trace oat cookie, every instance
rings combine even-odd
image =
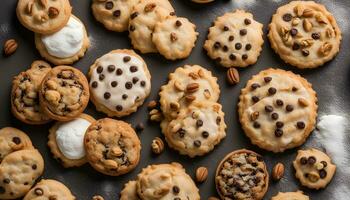
[[[272,200],[309,200],[309,198],[306,194],[305,196],[302,191],[298,191],[294,192],[283,192],[285,193],[280,192],[275,196],[270,199]]]
[[[83,112],[87,105],[89,100],[89,89],[88,82],[85,76],[82,72],[75,68],[68,66],[57,66],[48,73],[43,80],[40,89],[39,94],[40,104],[45,114],[47,114],[51,118],[60,121],[68,121],[73,119],[79,116]]]
[[[316,149],[313,148],[305,150],[299,150],[296,159],[292,162],[296,172],[295,175],[298,178],[302,185],[312,189],[318,189],[325,188],[332,179],[334,175],[336,170],[336,166],[332,162],[330,157],[326,154]]]
[[[269,26],[269,32],[268,36],[272,47],[275,51],[284,61],[299,68],[316,68],[333,59],[339,51],[340,43],[342,38],[340,30],[335,19],[332,14],[328,12],[324,5],[312,1],[293,1],[279,8],[272,18],[272,22]]]
[[[91,124],[96,120],[88,114],[82,114],[74,119],[70,121],[66,122],[56,122],[49,130],[48,145],[55,159],[57,159],[63,166],[67,168],[72,167],[77,167],[82,165],[87,162],[85,155],[84,138],[86,131]]]
[[[139,161],[141,146],[140,141],[134,130],[129,124],[122,121],[110,119],[111,118],[104,118],[93,123],[88,129],[85,135],[85,139],[84,140],[87,158],[91,166],[101,173],[112,176],[118,176],[129,172],[136,167]]]
[[[17,4],[17,10],[16,8],[17,17],[22,24],[24,26],[28,29],[36,33],[45,34],[51,34],[58,31],[66,25],[71,15],[72,8],[70,4],[69,0],[19,0]]]
[[[237,150],[230,153],[222,160],[217,169],[216,174],[215,180],[217,191],[221,198],[226,200],[241,199],[247,199],[262,200],[268,188],[269,180],[269,175],[267,171],[266,166],[261,156],[254,152],[246,149],[240,149],[242,150]]]
[[[90,43],[84,24],[76,16],[72,15],[71,16],[68,22],[63,28],[58,31],[54,33],[49,35],[35,34],[35,41],[36,47],[41,55],[43,57],[52,63],[58,65],[71,64],[83,57],[86,51],[90,45]]]
[[[39,105],[39,99],[38,95],[39,89],[41,82],[45,76],[51,69],[50,65],[43,61],[38,60],[32,63],[30,69],[27,70],[14,77],[12,84],[11,101],[11,110],[14,116],[21,121],[28,124],[44,124],[52,120],[45,114],[43,112]]]
[[[151,89],[151,77],[146,64],[143,59],[132,50],[122,49],[124,50],[114,50],[96,60],[94,64],[90,68],[89,76],[90,82],[91,100],[95,105],[98,111],[102,111],[112,118],[112,116],[121,117],[128,115],[136,111],[139,106],[141,106],[150,93]]]
[[[259,73],[251,78],[244,89],[242,89],[238,106],[239,117],[243,129],[245,133],[250,139],[252,143],[264,149],[275,152],[282,152],[287,149],[293,148],[302,145],[315,127],[318,106],[317,101],[316,92],[312,89],[312,85],[304,78],[289,71],[285,71],[280,69],[274,69],[270,68]]]
[[[74,200],[76,199],[68,188],[62,183],[58,181],[49,179],[43,179],[33,187],[26,195],[23,200],[36,200],[34,199],[49,200],[53,199],[62,200]]]
[[[153,34],[152,40],[160,54],[161,54],[166,58],[172,60],[183,59],[189,56],[192,50],[195,45],[196,39],[197,41],[198,32],[196,32],[196,26],[192,23],[186,18],[178,17],[174,16],[170,16],[162,21],[156,23]]]
[[[32,149],[27,150],[22,150],[11,153],[4,158],[0,165],[0,180],[2,180],[0,183],[0,199],[16,199],[21,197],[25,195],[30,189],[38,178],[42,175],[44,168],[44,161],[41,155],[38,150]]]
[[[206,50],[209,57],[217,61],[221,65],[225,67],[246,67],[256,63],[262,49],[263,42],[263,25],[260,23],[254,20],[252,14],[242,10],[236,10],[236,11],[228,13],[217,18],[213,26],[209,29],[209,33],[205,42],[204,47]]]

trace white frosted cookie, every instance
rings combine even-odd
[[[253,15],[252,14],[242,10],[236,10],[236,11],[228,13],[217,18],[213,26],[209,29],[209,33],[205,42],[204,47],[209,57],[217,61],[221,65],[225,67],[246,67],[256,63],[262,49],[263,41],[263,25],[253,19]]]
[[[318,189],[325,188],[329,183],[332,179],[334,175],[336,170],[336,166],[332,162],[330,157],[326,154],[316,149],[313,148],[305,150],[299,150],[296,159],[292,162],[296,172],[295,175],[302,185],[312,189]]]
[[[122,49],[124,50],[114,50],[97,59],[94,64],[90,67],[89,76],[90,82],[91,100],[95,105],[98,111],[104,112],[109,116],[113,116],[120,117],[128,115],[136,111],[139,106],[143,104],[144,100],[148,97],[151,89],[151,77],[146,64],[143,59],[132,50]]]
[[[320,66],[334,58],[339,51],[340,43],[342,38],[341,31],[338,26],[335,19],[332,14],[328,12],[324,6],[313,1],[293,1],[279,8],[273,16],[271,24],[269,26],[269,32],[268,36],[270,40],[271,46],[280,57],[286,62],[299,68],[315,68]]]
[[[182,18],[174,16],[170,16],[162,21],[156,23],[153,34],[152,40],[160,54],[162,54],[166,58],[172,60],[183,59],[189,56],[192,50],[195,45],[196,39],[197,41],[198,32],[196,32],[196,26],[192,23],[186,18]]]
[[[241,90],[240,100],[238,107],[239,116],[242,127],[245,133],[250,139],[252,143],[264,149],[275,152],[282,152],[287,149],[293,148],[302,145],[315,127],[318,106],[317,101],[316,92],[312,89],[312,85],[304,78],[289,71],[285,71],[280,69],[274,69],[270,68],[261,72],[250,79],[245,88]]]
[[[305,196],[302,191],[298,191],[294,192],[280,192],[275,196],[270,199],[272,200],[309,200],[309,198],[306,194]]]

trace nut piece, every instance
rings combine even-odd
[[[163,152],[164,148],[164,144],[161,138],[157,137],[152,141],[152,142],[151,146],[152,150],[153,153],[157,154],[161,154]]]
[[[162,119],[162,113],[157,109],[153,109],[149,112],[150,120],[156,122],[160,122]]]
[[[178,38],[177,37],[176,33],[172,32],[170,35],[170,39],[172,43],[173,42],[177,41]]]
[[[205,89],[203,93],[206,99],[210,99],[211,95],[210,91],[207,89]]]
[[[198,91],[199,87],[199,84],[197,83],[191,83],[189,84],[188,84],[186,88],[186,92],[191,93],[196,93],[194,92]]]
[[[177,90],[181,91],[184,91],[185,89],[182,84],[178,81],[176,81],[174,82],[174,86]]]
[[[319,53],[323,56],[328,56],[331,51],[333,47],[332,44],[331,44],[327,42],[325,42],[319,49]]]
[[[299,98],[298,101],[299,105],[304,106],[302,107],[307,107],[309,104],[307,100],[303,98]]]
[[[304,12],[304,8],[302,4],[298,4],[298,5],[294,7],[294,11],[297,16],[300,17],[302,16]]]
[[[232,85],[237,85],[235,84],[239,83],[240,79],[239,78],[239,72],[234,68],[229,68],[227,71],[227,81]]]
[[[56,18],[59,14],[59,10],[58,9],[54,7],[50,7],[48,11],[48,14],[50,18]]]
[[[144,9],[145,12],[149,12],[153,11],[153,10],[156,6],[156,4],[154,3],[150,3],[146,5]]]
[[[292,24],[293,26],[297,26],[300,22],[301,21],[300,18],[295,18],[292,20]]]
[[[147,106],[149,110],[153,110],[152,109],[157,107],[157,102],[154,100],[153,100],[149,102]]]
[[[307,19],[304,19],[303,22],[303,27],[306,32],[310,32],[313,26],[311,22]]]
[[[208,169],[205,167],[200,167],[196,169],[196,181],[200,183],[204,182],[207,179],[208,175]]]
[[[200,76],[193,72],[190,72],[188,75],[194,80],[197,80],[199,77]]]
[[[189,103],[193,102],[196,98],[196,96],[192,95],[186,95],[185,98],[188,103]]]
[[[283,177],[285,169],[284,165],[282,163],[278,163],[273,167],[272,176],[273,180],[277,181],[281,179]]]
[[[17,49],[18,45],[16,41],[17,40],[11,39],[7,40],[4,44],[4,54],[5,56],[9,56],[13,54]]]
[[[104,198],[103,197],[99,195],[94,195],[96,196],[93,196],[92,200],[104,200]]]
[[[327,28],[326,31],[326,35],[328,38],[332,38],[335,37],[335,34],[333,29],[329,28]]]
[[[259,113],[260,112],[256,111],[252,113],[251,116],[251,120],[254,121],[258,119],[259,117]]]
[[[312,9],[310,9],[306,8],[303,12],[303,15],[301,16],[308,18],[315,16],[314,15],[314,13]]]

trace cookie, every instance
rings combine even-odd
[[[212,150],[226,135],[226,125],[224,119],[224,114],[222,111],[222,107],[219,103],[208,102],[202,101],[204,102],[196,102],[190,105],[186,108],[181,109],[178,115],[175,119],[171,120],[163,131],[166,140],[169,146],[177,150],[182,154],[187,155],[191,157],[200,156],[205,154]]]
[[[124,50],[114,50],[96,60],[94,64],[90,67],[89,76],[90,82],[91,100],[95,105],[98,111],[102,111],[112,118],[112,116],[121,117],[128,115],[136,111],[139,106],[141,106],[150,93],[151,89],[151,76],[146,64],[143,59],[132,50],[122,49]]]
[[[309,200],[309,198],[306,194],[305,196],[302,191],[298,191],[294,192],[286,192],[284,193],[280,192],[275,196],[270,199],[272,200]]]
[[[71,192],[65,185],[58,181],[49,179],[43,179],[34,186],[25,196],[22,200],[31,200],[38,199],[49,200],[54,199],[61,200],[59,199],[66,200],[74,200],[76,199],[74,195]]]
[[[313,1],[293,1],[288,4],[281,6],[273,16],[272,21],[269,26],[269,32],[268,36],[271,46],[278,55],[286,62],[294,66],[302,69],[307,68],[316,68],[333,59],[339,51],[341,40],[342,39],[341,32],[333,15],[321,4],[316,3]]]
[[[316,92],[312,89],[312,85],[304,78],[289,71],[285,71],[280,69],[274,69],[270,68],[261,72],[250,79],[245,88],[241,90],[240,100],[238,106],[239,118],[243,129],[245,133],[250,139],[252,143],[266,150],[277,152],[282,152],[287,149],[293,148],[302,145],[315,127],[318,106],[317,101]]]
[[[17,4],[17,10],[16,8],[17,17],[20,22],[24,26],[28,29],[36,33],[45,34],[50,34],[54,33],[58,31],[66,25],[71,15],[72,8],[70,4],[69,0],[36,0],[38,1],[30,0],[19,0]]]
[[[198,32],[196,32],[196,26],[192,23],[186,18],[183,18],[174,16],[170,16],[162,21],[156,23],[152,37],[152,40],[160,54],[161,54],[166,58],[171,60],[182,59],[187,58],[190,54],[192,50],[195,45],[196,39],[197,41]]]
[[[302,185],[312,189],[318,189],[325,188],[329,183],[332,179],[334,175],[336,170],[336,166],[332,162],[330,157],[326,154],[316,149],[312,148],[312,149],[303,150],[299,150],[296,158],[293,162],[293,165],[296,172],[295,175]]]
[[[246,149],[240,149],[242,150],[237,150],[230,153],[221,161],[217,169],[216,173],[215,180],[217,191],[221,198],[226,200],[241,199],[247,199],[262,200],[268,188],[269,180],[269,175],[265,164],[261,156],[254,152]]]
[[[44,168],[44,161],[39,151],[34,149],[28,150],[22,150],[11,153],[4,158],[0,165],[0,180],[2,180],[0,183],[0,199],[16,199],[21,197],[25,195],[35,183],[36,179],[42,175]]]
[[[105,1],[98,0],[94,0],[91,7],[92,9],[93,14],[96,20],[102,23],[105,27],[107,29],[112,31],[121,32],[128,30],[129,19],[133,8],[140,1],[138,0],[121,0],[123,1],[115,0],[103,0]]]
[[[70,121],[66,122],[56,122],[49,130],[48,145],[55,159],[57,159],[63,166],[67,168],[72,167],[79,167],[87,162],[85,155],[84,138],[86,131],[91,124],[96,120],[89,115],[85,114],[81,114],[80,116]]]
[[[133,128],[127,123],[122,121],[105,118],[92,123],[86,132],[84,140],[87,158],[91,166],[96,170],[104,174],[112,176],[118,176],[129,172],[136,167],[139,161],[141,146],[140,141]]]
[[[85,76],[82,72],[75,68],[68,66],[57,66],[48,73],[43,80],[39,91],[39,95],[40,105],[45,113],[51,118],[60,121],[68,121],[73,119],[79,116],[83,112],[87,105],[89,100],[89,89],[88,82]]]
[[[58,65],[71,64],[83,57],[86,51],[90,45],[90,42],[84,25],[76,16],[72,15],[67,23],[63,28],[58,31],[54,33],[49,35],[35,34],[35,44],[41,56],[52,63]]]
[[[8,155],[13,152],[25,149],[32,149],[34,148],[30,139],[25,133],[15,128],[10,127],[7,127],[0,129],[0,162]]]
[[[41,82],[46,75],[51,69],[50,65],[43,61],[37,60],[39,61],[34,61],[29,69],[25,71],[14,77],[12,84],[11,99],[11,110],[14,116],[21,121],[28,124],[43,124],[48,123],[51,119],[44,113],[40,107],[38,94]]]
[[[211,28],[209,28],[209,32],[204,45],[204,48],[210,58],[217,61],[221,65],[228,68],[233,67],[246,67],[256,63],[261,52],[264,41],[263,38],[263,25],[253,19],[253,15],[251,13],[241,10],[235,10],[237,11],[226,13],[225,15],[218,17]]]
[[[129,29],[129,35],[132,44],[134,48],[138,50],[142,53],[154,53],[158,52],[156,47],[152,40],[152,36],[156,23],[163,20],[170,15],[174,15],[174,10],[168,0],[142,0],[134,7],[130,16],[129,26],[128,31]]]
[[[137,192],[137,181],[128,181],[130,182],[126,183],[123,189],[120,194],[120,200],[131,200],[129,199],[136,200],[141,200],[138,195]]]

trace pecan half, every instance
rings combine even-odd
[[[196,174],[196,181],[200,183],[204,182],[207,179],[208,175],[208,169],[205,167],[199,167],[198,169],[197,167]]]
[[[283,177],[285,170],[285,168],[283,164],[282,163],[278,163],[273,167],[272,176],[273,180],[277,181],[281,179]]]
[[[17,50],[18,44],[16,41],[17,40],[11,39],[7,40],[4,44],[4,54],[5,56],[9,56],[11,55]]]
[[[189,84],[188,84],[186,88],[186,92],[191,93],[193,93],[199,90],[199,84],[197,83],[191,83]]]
[[[321,56],[325,56],[329,55],[329,54],[331,51],[333,47],[333,45],[327,42],[325,42],[319,49],[319,54],[323,55]]]
[[[239,71],[238,73],[237,69],[233,68],[231,68],[227,70],[227,80],[231,85],[235,85],[235,84],[239,83],[240,79],[239,78]]]
[[[157,137],[152,141],[151,148],[153,153],[157,154],[161,154],[163,152],[164,148],[164,144],[161,138]]]
[[[144,9],[145,12],[149,12],[153,11],[156,6],[156,4],[154,3],[150,3],[146,5]]]

